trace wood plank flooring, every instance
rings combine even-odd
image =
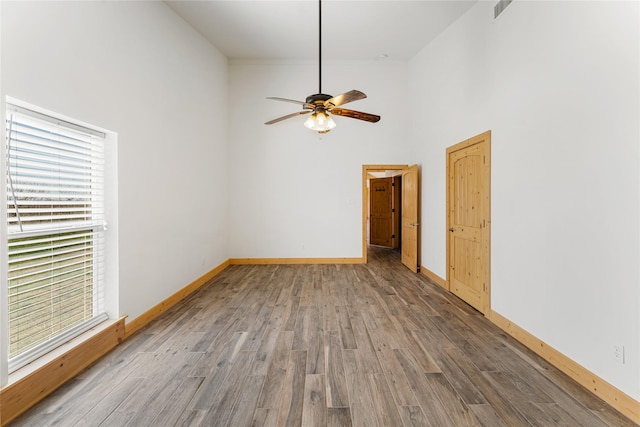
[[[11,426],[364,426],[629,426],[633,423],[498,329],[480,314],[421,275],[414,274],[400,264],[398,252],[372,246],[367,265],[303,265],[232,266],[113,351],[14,422]]]

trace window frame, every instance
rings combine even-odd
[[[8,375],[59,346],[108,319],[117,317],[117,280],[114,282],[114,272],[117,279],[117,265],[108,260],[104,262],[112,267],[103,267],[101,274],[104,302],[105,306],[98,315],[76,326],[69,328],[54,338],[48,341],[46,345],[41,345],[9,359],[9,317],[7,308],[0,311],[0,386],[8,383]],[[112,176],[118,165],[110,165],[106,162],[116,162],[118,153],[115,149],[116,135],[100,128],[27,104],[7,96],[2,106],[2,115],[7,120],[11,110],[47,119],[51,119],[75,130],[89,130],[92,134],[100,137],[105,150],[105,190],[102,196],[105,207],[110,203],[106,200],[115,201],[115,206],[108,208],[117,215],[117,177]],[[8,188],[8,167],[7,140],[7,126],[2,126],[4,144],[0,158],[2,162],[2,174],[6,178],[1,193],[3,201],[0,213],[4,220],[2,228],[2,250],[0,250],[0,262],[7,268],[9,261],[8,246],[13,234],[9,234],[8,218],[11,193]],[[3,274],[0,283],[0,303],[4,309],[9,307],[8,282],[7,274]],[[105,258],[112,254],[117,254],[117,240],[104,238],[101,244]],[[89,229],[106,234],[106,218],[76,228],[78,229]],[[41,233],[38,231],[22,233],[26,236]],[[71,229],[53,231],[57,233],[63,233]],[[113,283],[107,288],[106,278]],[[115,225],[117,230],[117,218]]]

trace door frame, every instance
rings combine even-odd
[[[371,164],[362,166],[362,263],[367,264],[367,228],[369,204],[369,199],[367,182],[370,177],[368,176],[372,172],[380,172],[390,170],[401,170],[405,169],[410,165],[402,164]]]
[[[452,171],[450,165],[450,154],[479,143],[484,143],[485,156],[483,164],[483,208],[482,217],[485,222],[482,236],[483,240],[482,255],[484,263],[482,268],[484,272],[483,302],[482,313],[487,317],[491,311],[491,129],[480,134],[451,146],[446,149],[446,236],[446,289],[451,290],[451,279],[450,275],[451,265],[451,258],[450,254],[451,246],[451,235],[448,231],[452,225],[452,201],[450,197],[450,184]]]

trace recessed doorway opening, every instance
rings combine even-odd
[[[400,250],[402,263],[416,273],[418,269],[418,202],[418,167],[405,165],[386,165],[363,165],[362,182],[362,254],[363,263],[367,263],[367,250],[370,245]],[[406,198],[403,190],[405,186],[405,180],[408,184],[409,193]]]

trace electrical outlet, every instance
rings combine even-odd
[[[614,359],[618,361],[619,363],[623,364],[625,363],[624,354],[624,346],[620,344],[615,344],[617,345],[613,345],[613,355]]]

